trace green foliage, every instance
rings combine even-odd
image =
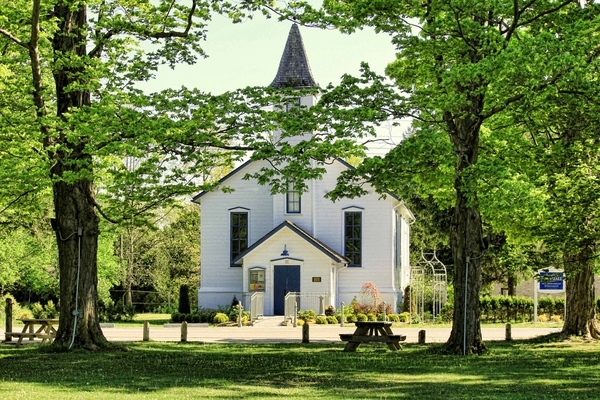
[[[400,322],[406,323],[410,321],[410,313],[408,312],[402,312],[402,313],[398,315],[399,321]]]
[[[223,313],[218,313],[214,316],[213,321],[216,324],[220,324],[225,323],[230,321],[230,320],[229,316]]]
[[[326,317],[324,316],[316,316],[315,320],[316,324],[328,324],[328,321]]]
[[[135,314],[135,308],[131,305],[125,305],[123,300],[119,300],[115,303],[110,299],[105,302],[100,304],[100,308],[99,312],[101,321],[117,322],[122,321],[133,321]]]
[[[339,323],[338,319],[334,316],[327,316],[326,319],[328,324],[337,324]]]
[[[189,287],[186,285],[180,285],[179,292],[179,298],[178,309],[179,313],[188,314],[190,313],[190,308]]]
[[[397,314],[388,314],[390,315],[386,315],[387,320],[393,322],[401,322],[400,320],[400,316]],[[405,322],[404,320],[403,322]]]
[[[298,312],[298,318],[303,320],[306,322],[312,322],[316,320],[317,315],[315,310],[301,310],[299,311]]]
[[[356,320],[359,322],[363,322],[368,321],[368,319],[367,315],[362,313],[358,313],[357,315],[356,313]]]
[[[367,314],[367,317],[368,321],[377,321],[377,315],[372,313],[368,313],[370,314]]]

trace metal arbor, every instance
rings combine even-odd
[[[422,252],[421,260],[417,266],[411,267],[410,312],[411,316],[417,314],[423,322],[425,312],[430,311],[434,321],[439,315],[443,306],[447,301],[447,271],[445,265],[437,258],[435,250],[433,253],[428,253]],[[431,298],[431,309],[426,311],[426,307],[429,305],[429,301],[425,302]]]

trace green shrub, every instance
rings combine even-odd
[[[332,305],[327,305],[325,309],[325,316],[333,316],[336,314],[336,310],[334,306]]]
[[[59,313],[53,301],[49,299],[45,307],[45,308],[48,318],[57,318],[59,317]]]
[[[34,317],[32,313],[29,309],[25,308],[20,308],[17,314],[14,313],[14,311],[13,311],[13,315],[15,319],[29,319],[34,318]]]
[[[198,310],[198,314],[200,317],[200,322],[205,323],[209,323],[213,321],[214,317],[217,313],[218,311],[214,309],[208,308],[201,308]]]
[[[401,322],[406,323],[410,321],[410,316],[409,312],[402,312],[402,313],[398,315],[399,322]]]
[[[419,315],[417,314],[416,314],[412,316],[411,321],[412,324],[417,324],[421,323],[421,319]]]
[[[367,317],[368,321],[377,321],[377,316],[375,315],[376,314],[371,313],[367,314]]]
[[[318,324],[328,324],[327,318],[324,316],[316,316],[315,321]]]
[[[337,324],[339,323],[338,319],[334,316],[328,316],[326,317],[328,324]]]
[[[298,319],[301,319],[307,322],[312,322],[316,320],[317,314],[316,316],[316,311],[312,310],[300,310],[302,311],[298,311]]]
[[[360,313],[356,315],[356,318],[358,322],[363,322],[368,321],[368,318],[366,314]]]
[[[34,318],[39,319],[47,318],[47,314],[43,306],[38,302],[37,302],[32,305],[31,306],[31,312]]]
[[[388,315],[387,316],[387,320],[393,322],[400,322],[400,319],[398,314],[390,314]]]
[[[298,325],[296,326],[301,326],[305,324],[305,321],[302,319],[297,319],[296,324]]]
[[[538,322],[547,322],[548,320],[548,316],[545,314],[540,314],[542,315],[538,315]]]
[[[354,323],[358,321],[357,315],[351,314],[346,317],[346,322],[350,323]]]
[[[225,323],[230,321],[228,320],[230,320],[228,315],[224,313],[218,313],[214,316],[213,321],[214,323],[219,324]]]
[[[561,322],[562,319],[561,316],[557,315],[552,315],[550,319],[552,320],[550,321],[557,323]]]
[[[184,321],[185,319],[185,314],[183,314],[179,312],[175,312],[171,314],[171,318],[170,321],[174,323],[179,323]]]
[[[179,298],[178,311],[183,314],[190,314],[191,310],[190,303],[189,291],[189,287],[184,284],[179,286]]]
[[[432,312],[428,311],[427,311],[423,313],[423,322],[431,322],[433,320],[433,316]]]

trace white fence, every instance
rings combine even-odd
[[[324,315],[326,305],[332,304],[331,292],[314,292],[310,293],[294,292],[289,292],[285,298],[285,302],[284,321],[288,321],[294,317],[297,305],[297,311],[304,310],[314,310],[319,315]]]

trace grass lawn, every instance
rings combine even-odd
[[[482,356],[458,356],[441,354],[439,346],[406,344],[403,351],[392,352],[381,346],[361,346],[356,353],[343,353],[343,343],[321,344],[214,344],[136,343],[128,344],[128,351],[120,350],[98,352],[76,351],[65,353],[53,352],[49,346],[31,345],[18,348],[0,345],[0,397],[15,399],[123,399],[252,398],[259,399],[283,397],[290,399],[386,399],[391,398],[428,399],[596,399],[600,397],[600,344],[596,342],[544,342],[538,341],[488,342],[489,352]]]

